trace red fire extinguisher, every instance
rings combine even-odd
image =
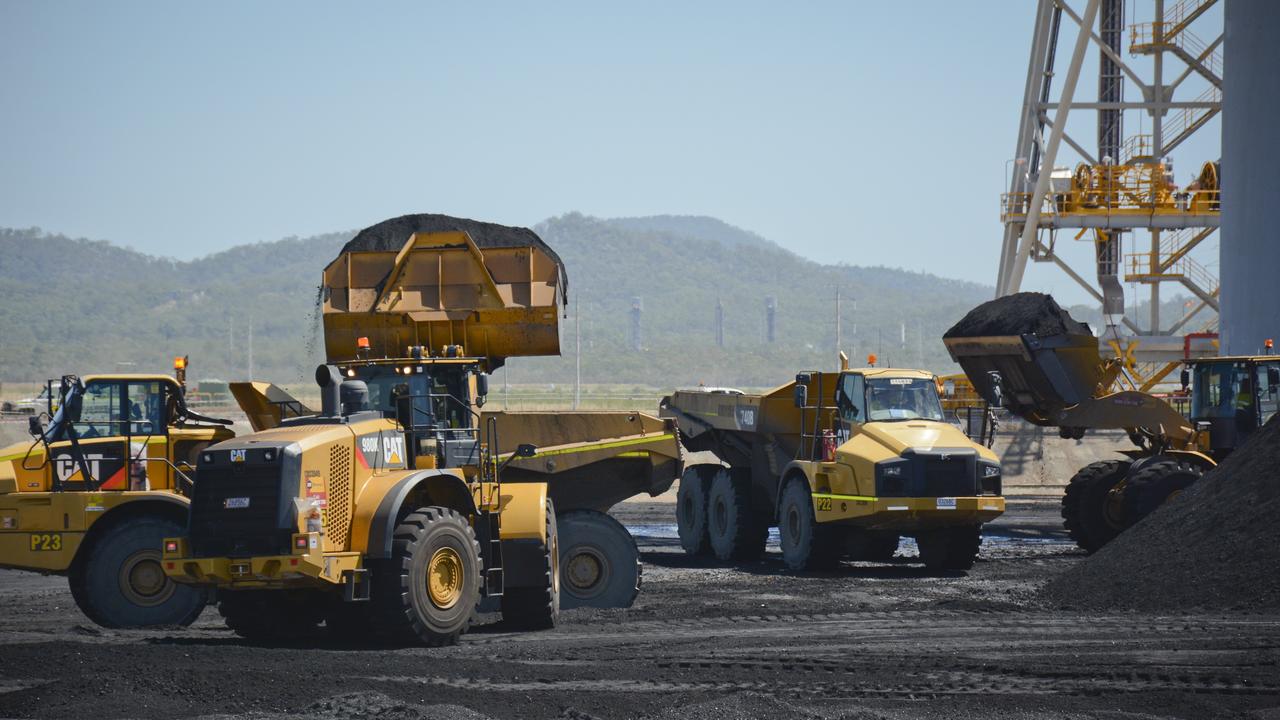
[[[836,436],[834,430],[824,430],[822,434],[822,462],[833,462],[835,459],[836,443]]]

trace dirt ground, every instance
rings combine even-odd
[[[961,718],[974,717],[1094,718],[1219,717],[1280,718],[1280,616],[1091,614],[1038,606],[1031,595],[1044,581],[1085,558],[1060,533],[1056,494],[1012,498],[1009,513],[988,527],[981,560],[971,572],[932,577],[910,561],[915,549],[905,541],[895,565],[846,564],[836,572],[798,575],[784,571],[775,543],[764,560],[726,569],[685,557],[676,542],[670,504],[625,502],[615,512],[638,538],[645,565],[644,584],[636,606],[625,611],[568,611],[556,631],[510,634],[496,616],[486,616],[456,648],[341,648],[321,639],[303,648],[247,645],[225,629],[211,609],[190,629],[111,631],[95,627],[78,613],[62,579],[0,570],[0,717],[101,718],[529,718]]]

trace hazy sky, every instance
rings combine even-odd
[[[1029,0],[976,2],[688,3],[362,3],[0,2],[0,224],[110,240],[152,253],[189,258],[244,242],[357,228],[405,212],[434,211],[524,226],[570,210],[606,217],[664,213],[712,215],[763,235],[815,260],[896,266],[993,283],[999,244],[998,199],[1014,144],[1034,3]],[[1097,94],[1087,75],[1081,93]]]

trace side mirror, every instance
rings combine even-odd
[[[1187,392],[1190,385],[1190,370],[1183,368],[1180,374],[1180,383],[1183,392]]]
[[[803,384],[797,384],[794,389],[794,403],[796,408],[805,408],[808,404],[807,393],[807,386]]]
[[[537,452],[537,446],[530,444],[519,444],[514,453],[514,457],[527,458],[536,456]]]
[[[948,380],[943,383],[943,394],[947,397],[954,397],[956,393],[956,386],[954,380]]]
[[[998,371],[990,371],[988,375],[991,385],[991,391],[993,403],[996,407],[1004,407],[1002,383],[1002,377]]]
[[[489,374],[480,372],[475,375],[476,401],[476,406],[481,407],[484,405],[486,396],[489,392]]]
[[[33,437],[41,437],[44,433],[44,429],[38,416],[33,415],[28,417],[28,432]]]
[[[1272,366],[1267,368],[1267,372],[1268,384],[1271,388],[1275,388],[1280,385],[1280,368]]]

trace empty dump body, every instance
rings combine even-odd
[[[501,366],[507,357],[560,354],[558,320],[563,303],[564,273],[559,260],[544,246],[537,244],[506,246],[483,243],[483,248],[465,231],[413,232],[396,251],[346,249],[325,268],[321,292],[326,353],[330,363],[356,359],[357,338],[369,338],[368,358],[406,357],[410,347],[423,346],[430,355],[444,353],[447,346],[462,346],[458,354],[484,358],[489,371]]]
[[[604,512],[618,502],[636,495],[656,496],[668,490],[683,470],[681,452],[673,422],[633,411],[588,411],[506,412],[484,412],[484,419],[495,418],[500,446],[508,451],[521,444],[533,444],[538,450],[533,457],[512,459],[503,472],[503,482],[536,481],[547,482],[549,492],[559,512],[583,508]]]

